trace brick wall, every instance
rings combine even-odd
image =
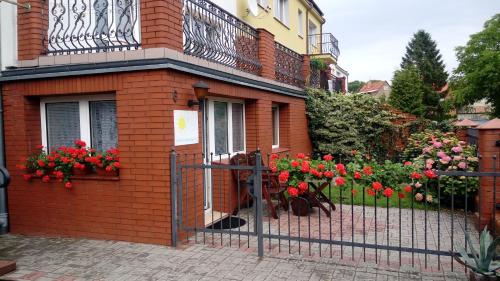
[[[155,70],[104,75],[75,77],[6,83],[2,85],[5,116],[5,136],[7,167],[12,173],[12,182],[8,192],[11,223],[11,229],[13,233],[110,239],[159,244],[171,244],[171,211],[169,154],[173,144],[173,109],[188,109],[187,100],[195,98],[191,84],[201,79],[174,71]],[[28,183],[22,180],[21,171],[16,170],[15,165],[41,142],[39,102],[41,96],[96,94],[100,93],[115,93],[117,103],[118,144],[121,154],[122,169],[118,180],[105,180],[97,178],[74,180],[74,190],[66,190],[59,184],[42,184],[38,180]],[[272,139],[271,120],[271,104],[276,103],[285,105],[282,120],[294,125],[293,135],[286,136],[292,153],[312,151],[308,135],[304,100],[233,85],[207,79],[210,86],[210,95],[246,99],[246,119],[247,151],[260,147],[264,153],[270,152]],[[178,153],[201,153],[201,144],[176,147]],[[200,198],[194,199],[194,194],[190,193],[187,200],[202,205]],[[179,93],[176,102],[171,98],[174,90]],[[198,183],[198,197],[202,191]],[[194,216],[185,219],[192,221]]]

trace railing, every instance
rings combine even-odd
[[[331,54],[334,58],[338,58],[340,52],[338,44],[338,40],[330,33],[325,33],[321,34],[317,34],[309,35],[308,54],[312,55],[325,54]]]
[[[138,49],[141,43],[140,38],[139,5],[138,0],[49,0],[49,8],[48,13],[49,21],[47,43],[47,53],[52,54],[61,54],[95,52],[106,52],[120,50]]]
[[[299,54],[276,42],[275,45],[276,69],[275,68],[276,80],[278,81],[300,87],[304,87],[304,80],[302,71],[303,61],[303,57]]]
[[[261,67],[258,57],[258,35],[257,30],[248,25],[218,6],[209,1],[201,0],[184,0],[183,22],[184,40],[184,53],[190,55],[226,65],[240,70],[258,75]]]

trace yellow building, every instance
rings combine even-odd
[[[313,0],[237,0],[237,16],[256,28],[264,28],[274,34],[276,41],[300,54],[306,54],[317,55],[329,59],[330,63],[336,63],[336,56],[334,51],[331,47],[325,46],[328,44],[333,45],[333,43],[334,37],[327,34],[323,34],[322,29],[325,19],[321,10]],[[252,1],[258,3],[258,14],[251,13],[250,5]],[[338,44],[335,47],[338,55]]]

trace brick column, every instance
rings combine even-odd
[[[305,82],[305,85],[308,86],[310,81],[311,66],[310,65],[310,56],[308,55],[303,55],[303,63],[302,70],[303,78]]]
[[[45,51],[47,42],[48,16],[48,1],[39,0],[29,1],[31,5],[31,10],[29,11],[21,7],[17,8],[18,21],[17,25],[18,37],[18,60],[29,60],[37,58]]]
[[[183,28],[182,5],[183,1],[175,0],[146,0],[140,2],[141,14],[141,43],[144,48],[148,48],[163,47],[173,49],[177,51],[183,51]]]
[[[258,55],[259,60],[262,66],[261,73],[262,77],[274,80],[276,79],[275,70],[276,66],[275,55],[275,46],[274,35],[268,31],[264,29],[258,29],[259,36],[258,43],[259,48]]]
[[[479,131],[479,136],[478,140],[479,152],[482,157],[480,161],[481,172],[496,172],[500,171],[500,148],[497,142],[500,142],[500,119],[494,119],[478,127]],[[497,179],[497,184],[496,197],[494,193],[494,182],[493,177],[480,177],[480,186],[479,199],[480,203],[479,207],[480,219],[479,225],[481,230],[486,225],[497,222],[492,221],[495,202],[496,199],[496,203],[500,203],[500,185]],[[500,221],[500,212],[495,215],[496,220]],[[498,234],[500,230],[498,228],[496,232]],[[492,158],[496,155],[496,159]]]

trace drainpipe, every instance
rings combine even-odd
[[[7,195],[7,189],[8,182],[6,182],[8,177],[8,173],[4,167],[6,166],[5,159],[4,139],[3,116],[3,102],[2,83],[0,83],[0,168],[2,168],[2,174],[3,178],[1,184],[5,186],[0,187],[0,234],[6,234],[9,230],[9,224]]]

